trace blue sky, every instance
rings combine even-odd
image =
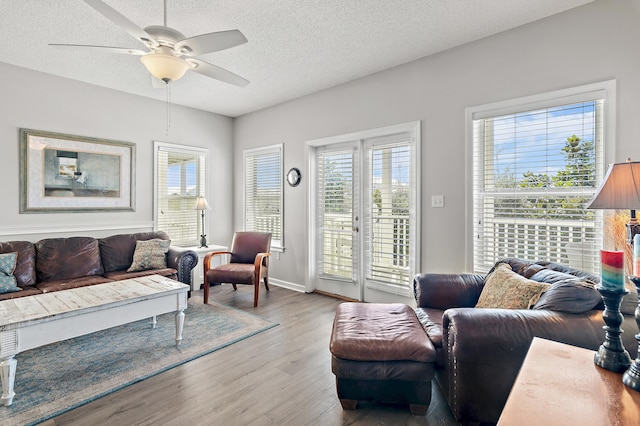
[[[256,185],[257,189],[276,189],[281,187],[284,176],[281,176],[281,168],[279,160],[279,154],[277,153],[255,157],[255,167]]]
[[[167,167],[167,186],[171,194],[181,187],[181,165],[184,164],[186,171],[186,184],[187,188],[194,188],[197,184],[197,175],[196,160],[180,164],[181,163],[172,164]]]
[[[524,172],[530,171],[551,176],[565,167],[565,158],[561,150],[565,145],[566,138],[575,135],[586,141],[594,141],[596,128],[595,123],[595,102],[585,102],[559,107],[507,115],[494,119],[494,169],[497,175],[505,173],[514,173],[516,179],[521,179]]]

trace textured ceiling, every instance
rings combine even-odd
[[[238,88],[191,72],[171,85],[171,102],[234,117],[327,88],[503,31],[587,3],[593,0],[167,0],[167,25],[180,31],[187,37],[209,32],[238,29],[249,39],[248,43],[231,49],[201,56],[204,60],[227,69],[251,81],[247,87]],[[1,2],[0,27],[0,61],[159,100],[167,100],[167,90],[152,88],[148,72],[136,56],[118,55],[106,52],[84,52],[51,48],[48,43],[87,44],[145,49],[143,45],[80,0],[6,0]],[[103,0],[142,28],[163,23],[163,0]]]

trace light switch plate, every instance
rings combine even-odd
[[[431,199],[431,206],[434,208],[443,208],[444,206],[444,196],[442,195],[433,195]]]

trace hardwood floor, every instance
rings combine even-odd
[[[257,335],[113,393],[48,421],[47,425],[299,425],[451,425],[456,424],[436,385],[427,417],[411,417],[408,406],[360,402],[356,410],[344,411],[337,398],[334,378],[330,365],[329,339],[335,310],[340,300],[317,294],[303,294],[273,286],[268,294],[261,290],[260,306],[253,309],[253,290],[246,286],[241,286],[234,292],[230,284],[211,288],[210,300],[278,322],[278,326]],[[194,293],[192,299],[201,298],[200,291]]]

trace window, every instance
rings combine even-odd
[[[591,199],[603,178],[605,159],[605,145],[609,139],[604,129],[612,130],[615,83],[609,82],[506,103],[496,104],[467,111],[467,118],[471,121],[473,154],[472,196],[473,238],[472,248],[473,272],[487,272],[499,258],[516,257],[557,262],[595,273],[599,271],[599,249],[602,245],[603,219],[601,211],[584,209],[585,203]]]
[[[156,142],[154,146],[155,156],[155,179],[156,197],[155,216],[156,229],[166,232],[170,237],[173,243],[177,245],[194,245],[198,243],[202,227],[200,212],[195,210],[197,196],[206,196],[206,164],[208,151],[206,149]]]
[[[283,177],[282,144],[255,149],[244,150],[245,202],[245,231],[268,232],[272,233],[272,248],[283,248]]]

